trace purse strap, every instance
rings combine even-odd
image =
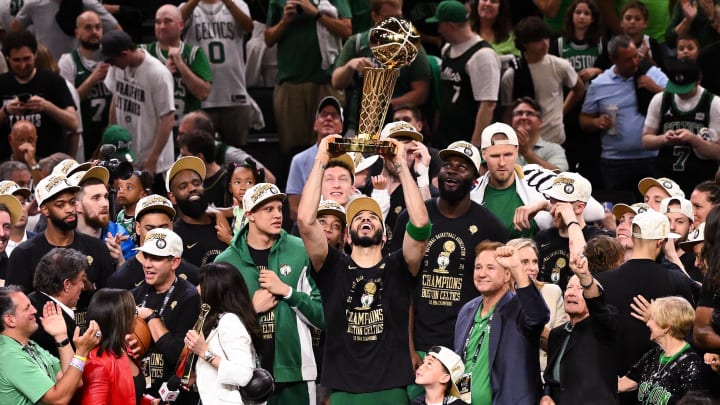
[[[216,329],[211,333],[211,336],[214,337],[217,335],[217,339],[224,357],[226,360],[230,360],[229,359],[222,345],[221,338],[220,340],[218,328],[214,328]],[[259,361],[259,357],[258,357],[253,344],[251,343],[251,348],[252,354],[255,360],[255,367],[260,368],[261,366]],[[225,315],[224,313],[218,318],[220,318]],[[210,337],[207,339],[209,340],[212,338]],[[213,336],[214,331],[215,334]]]

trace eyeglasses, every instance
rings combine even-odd
[[[318,113],[318,118],[330,118],[334,120],[340,118],[340,114],[336,112],[322,112]]]
[[[513,111],[513,116],[518,117],[539,117],[539,115],[537,112],[528,110],[515,110],[517,111]]]

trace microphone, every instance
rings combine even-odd
[[[162,401],[169,402],[173,402],[177,399],[179,395],[180,379],[176,375],[172,375],[168,381],[162,384],[159,390],[159,394]]]

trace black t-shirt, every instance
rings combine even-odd
[[[448,218],[442,215],[437,208],[437,199],[429,199],[425,203],[432,226],[432,234],[428,242],[413,298],[415,315],[414,322],[414,340],[416,350],[425,351],[436,344],[453,348],[455,323],[460,308],[467,302],[480,295],[473,283],[475,248],[481,241],[490,240],[505,243],[508,239],[507,231],[498,218],[486,208],[472,201],[469,210],[459,218]],[[392,250],[401,249],[408,217],[406,209],[399,216],[393,233],[397,236],[393,241]]]
[[[158,295],[153,287],[145,284],[131,290],[137,305],[153,309],[158,312],[168,332],[152,344],[144,360],[147,368],[146,373],[150,376],[152,385],[145,392],[156,397],[161,384],[168,381],[175,370],[177,362],[184,346],[184,338],[188,330],[192,329],[198,317],[200,308],[200,298],[195,287],[188,282],[178,277],[173,289]],[[197,404],[197,394],[181,390],[180,398],[174,404]],[[162,309],[166,294],[170,295],[164,308]]]
[[[49,243],[44,233],[39,234],[35,237],[22,243],[15,248],[9,260],[7,271],[6,285],[14,284],[22,287],[24,291],[29,292],[33,290],[33,280],[36,267],[42,257],[55,247],[72,248],[87,255],[89,265],[87,271],[88,279],[99,289],[105,287],[107,280],[115,269],[111,256],[104,242],[100,239],[74,231],[74,240],[69,246],[54,246]]]
[[[704,362],[692,349],[688,349],[673,361],[663,364],[659,363],[659,359],[663,352],[661,347],[657,346],[645,354],[628,372],[627,377],[638,383],[637,398],[639,404],[658,405],[675,404],[687,391],[707,389],[702,378],[703,374]]]
[[[13,73],[10,72],[0,75],[0,102],[5,105],[19,95],[25,93],[32,95],[38,95],[61,109],[69,107],[75,107],[74,102],[64,79],[57,74],[38,68],[36,75],[30,82],[23,84],[18,83]],[[10,147],[7,137],[14,123],[20,120],[28,120],[36,126],[38,135],[36,151],[37,160],[56,152],[64,152],[68,150],[65,138],[66,130],[62,127],[47,113],[33,113],[25,115],[11,115],[6,123],[0,127],[0,160],[6,160],[10,155]]]
[[[413,382],[413,374],[408,345],[408,324],[411,287],[415,280],[408,270],[401,250],[396,251],[385,257],[375,266],[361,269],[349,256],[344,255],[334,248],[330,247],[322,269],[318,272],[312,271],[321,293],[326,325],[326,335],[321,383],[331,389],[355,393],[362,393],[403,387]]]
[[[196,266],[200,267],[208,263],[212,263],[219,254],[227,248],[227,245],[219,240],[215,228],[215,222],[213,217],[211,224],[188,224],[178,218],[174,223],[173,230],[182,238],[184,245],[183,258]]]
[[[125,262],[116,272],[111,275],[106,284],[107,288],[115,288],[131,290],[143,284],[145,278],[143,269],[141,264],[135,256]],[[198,267],[187,261],[182,259],[180,264],[176,271],[177,276],[188,281],[193,285],[198,285]]]
[[[701,306],[705,307],[712,308],[717,311],[720,311],[720,288],[711,288],[710,285],[712,284],[710,280],[706,277],[702,285],[702,289],[699,301],[697,307]]]
[[[262,367],[268,370],[274,370],[275,344],[275,311],[271,310],[259,315],[258,319],[263,333],[262,335],[263,341],[262,347],[257,348],[260,355],[261,363]],[[268,267],[270,248],[266,249],[255,249],[248,245],[248,250],[253,262],[256,267]]]
[[[232,206],[232,198],[228,192],[227,187],[229,182],[227,169],[222,168],[210,177],[206,178],[203,183],[204,193],[208,199],[208,201],[218,207],[228,207]]]
[[[573,274],[569,267],[569,238],[560,236],[558,228],[553,227],[539,232],[535,236],[535,241],[538,247],[539,271],[537,278],[540,281],[556,284],[564,291],[569,279]],[[592,225],[586,225],[582,230],[584,237],[587,242],[599,235],[612,235],[609,233]]]
[[[615,269],[597,274],[596,278],[603,285],[607,304],[615,306],[618,311],[618,344],[617,348],[618,360],[618,375],[625,375],[630,367],[634,364],[649,350],[656,345],[649,339],[650,333],[646,325],[631,316],[630,304],[634,296],[641,294],[648,300],[668,296],[680,296],[693,303],[692,292],[689,285],[689,280],[685,275],[669,270],[649,259],[632,259]]]

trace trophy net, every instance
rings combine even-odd
[[[375,68],[365,68],[364,73],[363,93],[361,104],[361,108],[358,126],[358,137],[369,139],[378,139],[386,118],[396,81],[399,75],[399,69]]]

